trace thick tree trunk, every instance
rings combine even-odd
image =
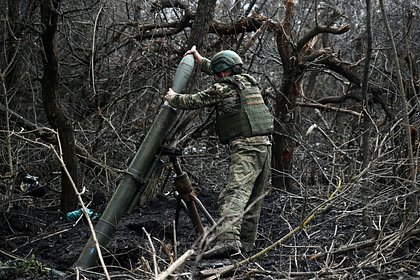
[[[190,48],[194,45],[196,45],[197,49],[200,51],[206,38],[209,31],[209,27],[210,27],[208,23],[213,21],[214,16],[214,12],[216,5],[217,0],[200,0],[198,4],[194,22],[192,30],[188,40],[188,48]]]
[[[293,134],[295,120],[293,112],[296,105],[296,98],[300,95],[301,83],[301,75],[298,63],[299,63],[298,54],[293,50],[291,40],[292,36],[292,25],[294,5],[294,1],[286,0],[286,12],[282,27],[278,29],[277,36],[277,47],[283,63],[283,72],[284,74],[281,89],[281,94],[276,96],[275,113],[275,133],[273,138],[274,142],[273,149],[273,158],[272,162],[273,172],[272,184],[276,188],[282,189],[293,192],[293,185],[291,177],[292,167],[292,159],[294,148],[293,138],[289,137]]]
[[[57,90],[59,84],[58,65],[58,61],[56,53],[56,48],[55,35],[57,27],[57,20],[58,16],[56,12],[61,1],[41,1],[41,20],[43,25],[42,40],[44,49],[43,58],[44,71],[42,79],[42,95],[45,113],[52,128],[58,131],[59,138],[61,145],[63,160],[70,174],[75,185],[78,186],[78,167],[75,148],[73,128],[71,122],[62,111],[58,101]],[[62,172],[62,179],[61,204],[61,210],[65,212],[76,209],[78,201],[72,183],[71,179],[67,177],[65,172]]]
[[[272,182],[274,187],[294,192],[293,182],[291,177],[292,169],[292,158],[294,150],[294,142],[291,136],[294,134],[295,126],[295,115],[294,111],[296,106],[296,98],[300,95],[301,81],[299,72],[294,66],[293,69],[286,69],[288,70],[283,79],[281,90],[282,94],[276,97],[275,114],[275,133],[273,137],[273,160],[272,158],[273,175]]]

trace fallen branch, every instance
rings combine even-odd
[[[158,280],[163,280],[170,276],[174,271],[182,265],[194,254],[194,250],[192,249],[191,249],[187,251],[179,258],[167,268],[168,269],[164,271],[158,275],[155,279]]]

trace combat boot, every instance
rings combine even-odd
[[[227,258],[237,255],[241,253],[242,243],[238,240],[231,240],[229,241],[228,240],[221,242],[217,242],[215,246],[212,248],[204,252],[202,258],[206,259]]]

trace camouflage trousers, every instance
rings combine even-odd
[[[229,142],[230,153],[231,153],[227,179],[220,193],[219,200],[219,213],[221,218],[221,222],[216,229],[218,236],[218,242],[222,242],[230,240],[240,240],[244,247],[254,246],[257,235],[257,230],[263,203],[263,199],[267,192],[271,171],[271,144],[267,136],[256,136],[254,137],[242,138]]]

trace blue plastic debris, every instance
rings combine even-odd
[[[78,209],[67,213],[66,215],[68,220],[72,221],[76,220],[83,215],[83,213],[82,209]],[[99,216],[90,209],[89,208],[85,208],[87,213],[89,216],[91,220],[96,220],[98,217]]]

